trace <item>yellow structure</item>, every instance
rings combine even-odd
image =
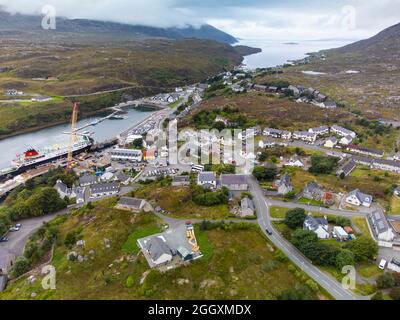
[[[73,160],[73,149],[75,142],[76,144],[77,136],[76,127],[78,114],[79,104],[80,103],[75,102],[73,106],[72,118],[71,123],[71,132],[69,150],[67,160],[67,169],[70,170],[74,167]]]
[[[186,234],[188,239],[189,244],[192,246],[192,252],[197,253],[200,251],[200,247],[198,246],[197,241],[192,223],[188,222],[187,225],[187,230]]]

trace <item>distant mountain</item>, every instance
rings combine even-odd
[[[174,39],[192,38],[214,40],[222,43],[233,44],[237,42],[236,38],[210,25],[204,25],[198,28],[192,26],[188,26],[183,28],[161,28],[101,21],[90,20],[86,19],[70,19],[59,17],[57,20],[57,28],[54,32],[65,33],[79,33],[112,34],[117,34],[136,37],[152,37]],[[38,16],[17,14],[11,14],[4,11],[0,11],[0,34],[7,35],[26,33],[43,33],[41,26],[42,17]]]
[[[368,39],[359,41],[349,45],[343,47],[336,50],[341,53],[356,53],[364,55],[373,54],[377,54],[386,56],[391,55],[395,55],[397,56],[400,50],[400,24],[397,24],[382,31],[376,35]]]

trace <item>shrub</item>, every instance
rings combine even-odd
[[[306,284],[312,291],[317,292],[319,291],[319,287],[317,283],[311,279],[310,279],[306,281]]]
[[[384,273],[377,278],[376,283],[378,288],[380,289],[384,289],[393,288],[395,285],[395,279],[392,273]]]
[[[300,208],[297,208],[290,210],[286,213],[285,224],[292,229],[294,229],[302,227],[306,216],[305,210]]]
[[[30,265],[29,261],[26,257],[22,256],[20,257],[18,257],[12,266],[10,273],[13,278],[17,278],[18,277],[29,271]]]
[[[128,288],[132,288],[134,285],[134,280],[132,276],[129,276],[126,281],[126,287]]]

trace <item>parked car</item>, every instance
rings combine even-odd
[[[384,270],[385,270],[387,263],[387,261],[383,259],[382,259],[379,265],[379,269]]]
[[[19,231],[21,227],[16,225],[14,226],[13,226],[8,230],[11,232],[18,232]]]
[[[9,240],[7,237],[3,236],[4,237],[0,237],[0,243],[4,242],[8,242]]]

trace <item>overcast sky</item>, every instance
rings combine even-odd
[[[285,39],[290,40],[336,39],[359,39],[369,37],[387,27],[395,24],[400,23],[400,0],[312,0],[282,0],[278,1],[262,0],[0,0],[0,4],[10,12],[30,13],[40,13],[43,6],[49,4],[56,8],[57,14],[71,18],[86,18],[163,27],[174,26],[182,26],[186,24],[199,25],[203,23],[209,23],[239,38],[256,39]]]

